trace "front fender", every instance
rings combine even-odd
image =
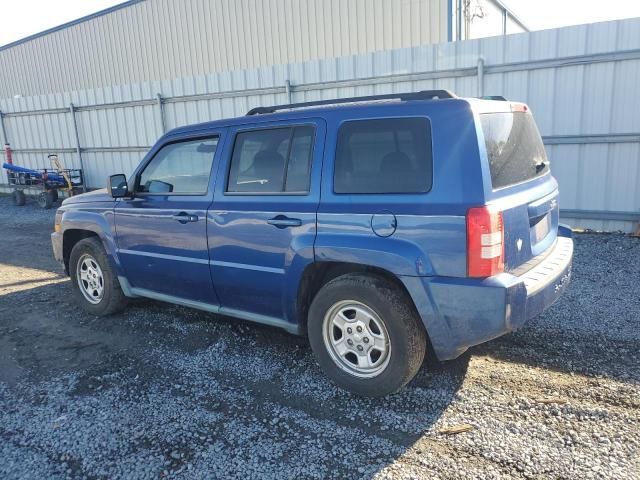
[[[113,203],[109,202],[109,204],[104,206],[98,205],[89,207],[85,205],[81,208],[69,208],[64,210],[61,220],[61,231],[64,239],[64,233],[73,230],[79,230],[88,231],[96,234],[100,239],[107,254],[107,256],[118,275],[122,275],[123,271],[121,265],[117,252],[115,233],[115,220]]]

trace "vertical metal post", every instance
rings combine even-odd
[[[165,134],[166,130],[163,99],[161,95],[161,93],[157,93],[157,102],[159,111],[159,115],[161,128],[161,134]]]
[[[453,0],[448,0],[447,5],[447,41],[452,43],[453,39],[453,25],[454,11]]]
[[[293,103],[292,100],[292,94],[291,87],[291,83],[289,79],[285,80],[285,90],[287,97],[288,102],[289,104]]]
[[[477,66],[477,96],[480,97],[484,96],[484,58],[479,56]]]
[[[0,130],[2,134],[3,141],[4,145],[9,143],[9,141],[7,137],[5,125],[4,120],[4,115],[5,115],[1,110],[0,112]]]
[[[457,11],[458,11],[457,20],[457,40],[462,40],[463,14],[464,16],[463,7],[463,2],[462,0],[458,0]]]
[[[6,151],[6,146],[8,146],[9,142],[8,138],[7,138],[5,126],[4,121],[4,114],[1,110],[0,113],[0,130],[2,134],[3,143],[5,146],[2,151]],[[0,179],[3,183],[4,181],[4,174],[0,174]],[[10,158],[5,158],[4,160],[11,164]],[[8,171],[7,174],[8,176]]]
[[[86,171],[84,167],[79,136],[76,118],[75,113],[75,108],[72,102],[69,106],[69,111],[71,115],[73,127],[75,135],[76,145],[76,151],[82,171],[83,179],[83,183],[82,187],[84,192],[86,192]]]

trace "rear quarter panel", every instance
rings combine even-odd
[[[422,276],[451,276],[458,277],[466,275],[466,225],[464,216],[469,206],[483,203],[482,173],[474,117],[468,102],[458,99],[427,102],[415,102],[367,109],[365,114],[355,115],[347,109],[337,109],[326,116],[328,125],[321,200],[318,212],[318,231],[315,250],[316,261],[339,261],[363,264],[382,268],[397,275]],[[433,183],[430,192],[417,194],[335,194],[333,188],[334,166],[338,130],[343,122],[351,120],[388,118],[427,117],[432,125]],[[392,236],[380,237],[375,234],[371,226],[373,214],[394,214],[398,226]]]

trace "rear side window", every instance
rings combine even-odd
[[[335,163],[334,184],[334,193],[367,194],[404,193],[423,193],[430,190],[432,182],[432,158],[430,122],[425,118],[394,118],[390,119],[362,120],[345,122],[339,130]]]
[[[485,143],[488,156],[493,188],[496,189],[527,181],[545,174],[550,169],[543,143],[532,115],[524,112],[515,112],[513,113],[492,113],[480,115],[480,120],[485,139]]]
[[[246,193],[301,193],[309,191],[309,179],[314,132],[314,128],[310,126],[291,127],[248,131],[239,133],[236,137],[230,168],[227,192]]]

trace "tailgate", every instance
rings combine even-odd
[[[505,271],[518,275],[522,274],[544,259],[546,253],[550,251],[556,239],[559,220],[558,192],[556,188],[552,193],[532,200],[528,202],[509,207],[509,202],[505,202],[503,213],[504,227]]]
[[[558,195],[557,184],[549,172],[549,165],[542,140],[532,115],[526,106],[519,104],[511,104],[511,111],[492,112],[479,114],[491,177],[492,190],[491,197],[500,207],[503,212],[504,226],[504,249],[505,271],[517,274],[523,273],[543,259],[556,240],[559,220]]]

